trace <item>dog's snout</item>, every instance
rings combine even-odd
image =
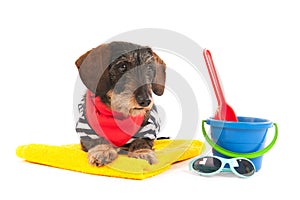
[[[146,107],[150,105],[151,101],[151,99],[147,96],[145,96],[137,95],[136,99],[138,104],[143,107]]]
[[[138,105],[142,107],[147,107],[151,104],[152,100],[151,95],[150,87],[146,85],[144,85],[140,87],[134,92],[135,94],[135,99]]]

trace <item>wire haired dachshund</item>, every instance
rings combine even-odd
[[[81,80],[86,87],[87,91],[78,107],[79,108],[80,116],[76,125],[76,130],[80,137],[81,148],[88,153],[88,161],[91,165],[98,166],[106,165],[116,159],[119,153],[127,153],[129,157],[144,159],[152,165],[157,162],[153,147],[153,143],[160,129],[160,122],[156,107],[153,101],[152,92],[160,97],[164,93],[166,77],[166,65],[160,57],[149,47],[122,41],[116,41],[103,44],[87,52],[78,58],[75,63],[78,69]]]

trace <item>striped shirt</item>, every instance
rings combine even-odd
[[[131,143],[134,139],[139,138],[156,139],[157,136],[160,130],[160,126],[161,122],[155,105],[154,105],[150,112],[149,118],[145,125],[141,127],[137,133],[133,135],[133,137],[125,144],[127,144]],[[76,124],[76,131],[82,140],[83,139],[97,139],[101,137],[92,129],[87,120],[85,114],[84,109],[85,111],[85,98],[82,98],[81,102],[78,104],[79,118]]]

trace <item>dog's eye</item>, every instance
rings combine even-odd
[[[123,64],[119,66],[118,70],[122,73],[124,73],[127,69],[127,65],[125,64]]]

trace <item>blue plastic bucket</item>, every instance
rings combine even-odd
[[[265,146],[266,136],[269,128],[273,126],[273,123],[270,121],[265,119],[248,117],[238,117],[238,122],[233,122],[210,119],[206,120],[206,122],[211,128],[211,133],[212,141],[218,146],[228,151],[242,154],[253,153],[264,149]],[[262,164],[262,160],[263,156],[261,155],[257,157],[248,156],[254,164],[256,168],[256,171],[260,170]],[[219,152],[214,149],[213,152],[214,155],[223,157],[228,158],[228,155],[225,155]],[[272,142],[272,147],[277,139],[277,124],[276,127],[276,133]],[[203,131],[205,131],[204,124],[203,122]],[[268,148],[265,152],[269,150]]]

